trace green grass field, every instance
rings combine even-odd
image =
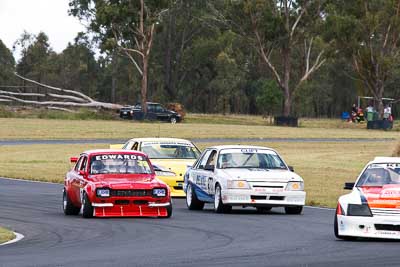
[[[395,131],[366,130],[364,125],[348,125],[348,123],[335,120],[331,121],[305,120],[301,123],[305,126],[295,128],[255,125],[248,125],[226,124],[222,122],[218,124],[190,123],[180,123],[175,125],[167,123],[142,123],[125,120],[119,120],[115,121],[107,120],[87,120],[83,121],[75,120],[62,120],[6,118],[0,118],[0,137],[2,140],[9,139],[80,139],[103,138],[128,139],[135,137],[174,137],[191,139],[192,138],[302,138],[399,138],[399,132]],[[210,120],[215,120],[212,116]],[[347,128],[351,126],[356,128]]]
[[[8,241],[13,239],[15,238],[15,234],[11,231],[7,229],[0,227],[0,244],[1,244]]]

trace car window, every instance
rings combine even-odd
[[[158,105],[155,107],[157,113],[158,112],[162,112],[163,110],[162,106]]]
[[[217,151],[215,150],[213,150],[210,155],[207,161],[206,165],[211,166],[215,166],[216,164],[216,157]]]
[[[132,146],[132,142],[128,142],[121,148],[124,149],[130,150]]]
[[[400,184],[400,177],[399,170],[400,164],[394,164],[387,163],[383,164],[370,164],[365,170],[358,181],[357,186],[382,186],[388,184]]]
[[[198,149],[193,144],[185,142],[165,141],[159,141],[155,142],[143,142],[141,146],[141,151],[148,155],[149,159],[197,159],[200,153]]]
[[[77,173],[79,170],[79,168],[84,157],[82,156],[81,156],[75,165],[74,169]]]
[[[250,148],[248,149],[225,149],[221,151],[218,157],[218,161],[217,168],[250,168],[273,169],[287,169],[285,164],[276,152],[271,150]]]
[[[87,162],[87,158],[85,155],[82,160],[82,163],[79,169],[79,170],[84,171],[86,170]]]
[[[210,150],[208,150],[204,152],[203,155],[199,161],[198,169],[204,169],[205,166],[207,162],[212,151]]]
[[[147,174],[154,173],[150,166],[148,159],[144,156],[132,154],[104,154],[102,155],[96,155],[91,158],[90,171],[91,174],[105,174],[109,173],[114,174]]]

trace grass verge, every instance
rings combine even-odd
[[[398,138],[398,132],[394,131],[389,131],[343,128],[331,126],[333,128],[317,128],[316,122],[310,123],[310,126],[294,128],[270,126],[254,125],[213,124],[183,123],[176,124],[162,123],[142,123],[125,120],[114,121],[100,120],[88,120],[84,121],[74,120],[69,121],[63,120],[35,119],[7,118],[0,118],[0,138],[4,140],[9,139],[87,139],[102,138],[113,139],[129,139],[135,137],[170,137],[185,138],[189,139],[194,138],[327,138]]]
[[[390,156],[394,150],[397,142],[391,142],[349,143],[300,143],[257,143],[257,144],[271,147],[278,150],[287,163],[294,166],[296,172],[304,178],[307,195],[307,204],[316,206],[335,207],[338,196],[347,193],[343,188],[344,182],[350,182],[355,180],[365,164],[376,156]],[[0,176],[62,183],[65,173],[70,169],[69,157],[79,155],[83,150],[98,148],[104,148],[108,146],[96,144],[97,145],[41,145],[19,146],[0,146]],[[203,149],[216,143],[200,143],[199,148]]]
[[[11,231],[2,227],[0,227],[0,244],[4,243],[11,240],[15,238],[15,234]]]

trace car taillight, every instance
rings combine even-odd
[[[339,202],[337,206],[336,213],[338,215],[344,215],[343,209],[340,204]]]

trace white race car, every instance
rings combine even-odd
[[[334,221],[334,233],[337,238],[348,240],[358,237],[375,238],[386,238],[400,239],[400,157],[377,157],[366,165],[355,183],[346,183],[344,188],[352,190],[350,194],[344,195],[339,198]]]
[[[275,150],[265,147],[233,145],[226,145],[206,148],[201,156],[185,174],[184,187],[187,205],[190,210],[201,210],[206,202],[214,203],[214,210],[218,213],[226,213],[230,212],[233,206],[251,206],[256,208],[260,213],[271,210],[272,207],[284,207],[287,214],[300,214],[305,203],[304,183],[302,178],[292,171],[294,168],[288,167]]]

